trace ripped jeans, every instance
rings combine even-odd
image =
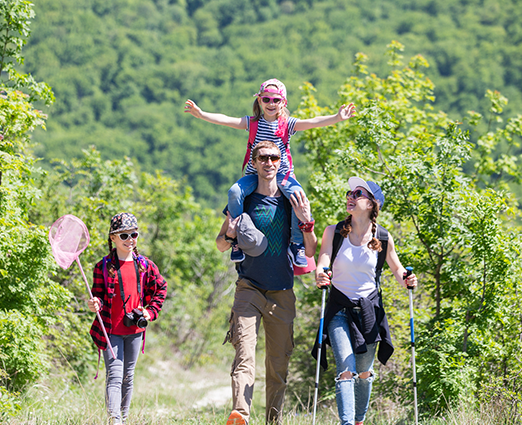
[[[341,425],[354,425],[355,421],[360,422],[364,421],[365,416],[368,409],[371,392],[372,382],[374,378],[373,367],[377,343],[367,344],[368,351],[366,353],[354,354],[351,343],[347,315],[344,308],[334,316],[328,325],[328,333],[335,358],[337,374],[336,381],[336,398]],[[341,379],[341,374],[348,371],[353,374],[352,379]],[[363,379],[358,376],[365,372],[370,372],[370,376]]]

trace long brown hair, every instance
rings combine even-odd
[[[109,234],[108,241],[109,253],[108,257],[109,261],[107,263],[107,272],[110,277],[114,278],[116,269],[115,264],[117,264],[119,260],[117,256],[117,252],[116,248],[113,248],[112,241]],[[140,273],[144,273],[145,269],[141,261],[138,261],[138,269]],[[134,247],[133,251],[136,256],[136,258],[139,257],[139,253],[137,247]]]
[[[367,247],[373,250],[380,252],[382,249],[381,242],[375,237],[376,235],[377,225],[376,220],[378,216],[379,212],[379,206],[375,199],[371,193],[369,193],[370,198],[369,199],[372,203],[372,209],[370,213],[370,220],[372,223],[372,239],[368,242]],[[345,239],[349,234],[352,230],[351,221],[352,217],[351,213],[346,217],[343,228],[341,229],[340,233]]]

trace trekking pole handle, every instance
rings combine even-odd
[[[329,267],[323,267],[323,270],[324,272],[328,277],[331,280],[332,273]],[[321,287],[321,289],[326,290],[328,287],[328,285],[325,285]]]
[[[404,273],[404,279],[406,282],[406,280],[409,276],[413,274],[413,268],[410,266],[409,266],[404,269],[406,269],[406,273]],[[407,288],[409,289],[413,289],[413,286],[409,286],[407,283]]]

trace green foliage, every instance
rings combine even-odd
[[[37,83],[33,77],[29,74],[21,74],[14,68],[15,64],[24,64],[24,58],[21,53],[23,47],[26,43],[30,33],[30,28],[31,21],[34,17],[33,5],[30,1],[20,0],[0,0],[0,76],[4,70],[8,76],[8,82],[9,86],[16,89],[27,88],[30,93],[29,103],[36,100],[44,100],[47,104],[51,104],[54,99],[53,93],[48,85],[44,83]]]
[[[14,1],[0,1],[0,37],[2,47],[0,69],[8,70],[9,80],[0,84],[0,272],[0,309],[2,316],[0,323],[0,390],[1,396],[0,413],[12,413],[17,407],[12,391],[18,390],[36,379],[48,366],[50,357],[45,351],[45,341],[41,340],[60,319],[57,315],[68,301],[68,292],[50,280],[49,275],[55,267],[47,240],[46,228],[31,223],[28,219],[28,211],[41,194],[34,186],[32,180],[37,173],[33,166],[35,160],[25,155],[30,133],[35,127],[43,127],[46,116],[31,103],[43,94],[49,102],[52,98],[43,85],[35,83],[30,77],[18,74],[13,67],[15,63],[22,63],[21,49],[28,34],[29,19],[33,16],[30,2]],[[30,94],[17,90],[26,87]]]
[[[49,162],[54,158],[68,159],[81,156],[81,150],[95,144],[105,159],[129,157],[153,175],[158,168],[177,180],[185,178],[199,200],[214,206],[221,205],[231,184],[240,177],[240,166],[247,139],[246,133],[211,125],[183,114],[183,102],[188,98],[194,99],[203,109],[240,117],[251,113],[252,96],[262,81],[275,76],[288,86],[290,111],[295,110],[299,100],[298,87],[306,80],[319,90],[316,95],[321,104],[330,104],[351,69],[353,56],[361,50],[369,54],[372,71],[379,75],[387,74],[387,60],[398,62],[405,52],[396,47],[393,56],[382,57],[384,46],[391,40],[401,40],[411,52],[421,52],[413,71],[428,63],[426,86],[436,82],[432,94],[438,108],[457,118],[469,109],[487,116],[489,101],[483,94],[490,88],[508,96],[511,103],[503,106],[505,115],[511,117],[522,108],[522,65],[519,54],[521,9],[515,0],[500,0],[496,3],[453,0],[412,1],[406,0],[356,2],[349,0],[251,1],[247,0],[167,1],[144,0],[79,1],[51,0],[37,3],[32,35],[27,47],[29,54],[24,68],[52,85],[58,98],[53,108],[48,132],[37,131],[35,153]],[[296,175],[305,184],[310,170],[294,143]],[[501,144],[484,163],[494,162],[508,147]],[[509,155],[518,155],[521,149],[513,146]],[[479,132],[483,135],[486,123],[481,123]],[[505,161],[505,167],[511,167],[513,162]]]
[[[19,411],[21,407],[19,402],[17,399],[18,393],[10,393],[4,386],[0,386],[0,418],[5,417],[8,415],[15,415]],[[0,371],[0,380],[2,380],[6,377],[5,372],[2,368]]]
[[[517,278],[520,272],[521,234],[511,220],[518,218],[517,202],[506,190],[509,181],[519,181],[521,169],[515,158],[485,167],[473,148],[473,140],[441,111],[435,111],[432,105],[434,85],[420,70],[429,65],[421,56],[414,57],[403,67],[400,53],[404,47],[393,41],[388,47],[389,64],[393,67],[388,76],[381,78],[365,70],[365,55],[357,55],[355,68],[361,73],[348,78],[339,91],[338,105],[353,100],[359,107],[358,117],[341,126],[317,129],[307,132],[304,139],[315,172],[311,178],[314,194],[313,208],[321,228],[342,218],[347,177],[354,175],[378,181],[387,197],[381,220],[394,236],[402,262],[413,267],[421,282],[419,310],[418,375],[420,398],[424,412],[435,413],[452,402],[469,401],[469,397],[477,393],[480,381],[497,374],[510,378],[517,362],[515,351],[520,349],[520,300]],[[506,139],[515,146],[520,142],[519,116],[502,128],[502,121],[497,119],[490,131],[498,135],[489,139],[490,154]],[[306,84],[300,111],[302,117],[314,116],[321,112],[312,94],[313,87]],[[501,95],[488,92],[492,113],[499,114],[505,101]],[[477,143],[485,138],[474,123]],[[467,176],[464,171],[465,167],[479,171]],[[396,317],[397,307],[392,303],[389,312]],[[387,376],[381,385],[391,386]]]
[[[23,58],[21,54],[22,48],[25,44],[30,32],[29,28],[30,24],[30,19],[34,18],[33,4],[27,1],[2,0],[0,3],[0,14],[3,18],[0,24],[0,44],[2,47],[1,57],[2,67],[0,71],[3,70],[5,62],[23,64]]]
[[[220,228],[221,220],[214,211],[202,208],[194,199],[189,188],[160,174],[137,173],[134,164],[128,159],[108,161],[102,159],[99,151],[92,148],[83,152],[83,157],[67,162],[57,160],[52,171],[38,181],[43,201],[30,211],[33,221],[48,223],[67,213],[74,214],[83,220],[90,232],[90,244],[81,257],[84,269],[90,271],[101,258],[108,253],[107,232],[111,216],[122,211],[129,211],[136,215],[140,228],[139,250],[157,264],[168,283],[168,296],[158,322],[150,327],[161,332],[160,342],[183,353],[187,366],[212,361],[214,347],[221,342],[226,329],[226,320],[229,303],[223,299],[232,280],[232,273],[220,252],[215,247],[214,239]],[[93,318],[87,308],[87,290],[78,268],[73,266],[67,270],[58,272],[54,280],[72,292],[75,301],[64,314],[67,319],[53,335],[52,349],[59,354],[54,361],[71,364],[75,371],[82,374],[89,370],[94,358],[94,346],[88,333]]]
[[[42,339],[42,327],[37,323],[37,319],[29,314],[24,314],[14,309],[9,311],[3,310],[3,317],[0,321],[0,344],[2,347],[2,367],[6,372],[9,379],[8,388],[20,388],[24,385],[35,380],[46,369],[45,360],[43,356],[45,343]]]
[[[226,302],[222,303],[229,272],[222,255],[215,249],[213,237],[219,230],[220,220],[213,211],[203,209],[194,201],[189,188],[158,173],[154,175],[138,172],[129,158],[105,161],[95,148],[85,150],[82,157],[70,161],[58,160],[48,174],[34,168],[35,159],[27,152],[30,132],[36,127],[44,127],[46,115],[34,108],[34,100],[52,101],[52,95],[45,84],[36,84],[30,76],[19,74],[11,67],[8,81],[3,85],[0,100],[0,156],[0,310],[5,312],[0,331],[2,412],[12,412],[14,395],[6,390],[23,388],[45,374],[49,366],[61,367],[65,375],[84,374],[92,369],[96,356],[88,332],[92,316],[86,308],[87,293],[77,266],[57,271],[47,239],[47,226],[66,213],[74,214],[83,219],[90,230],[91,245],[82,255],[83,266],[88,271],[106,254],[107,229],[111,215],[129,209],[138,216],[144,240],[140,245],[158,265],[169,283],[169,297],[165,304],[165,325],[172,339],[168,344],[195,346],[194,341],[203,341],[191,353],[187,348],[187,365],[212,359],[211,345],[223,335],[226,328]],[[6,67],[11,65],[10,58],[21,63],[20,48],[26,41],[11,34],[28,35],[28,19],[33,17],[31,2],[2,2],[4,14],[5,46],[15,45],[12,50],[6,50],[3,63]],[[185,302],[194,296],[198,303]],[[25,88],[31,94],[24,94],[19,88]],[[178,320],[185,314],[189,319]]]

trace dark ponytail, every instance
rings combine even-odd
[[[110,236],[109,234],[108,241],[109,253],[108,258],[109,256],[109,261],[106,263],[107,273],[110,277],[114,278],[115,274],[115,267],[117,254],[116,256],[116,250],[112,245],[112,241]]]
[[[341,236],[344,238],[348,237],[348,234],[351,233],[352,228],[351,223],[352,215],[351,217],[351,214],[346,217],[344,225],[340,232]]]
[[[379,206],[375,199],[371,196],[370,200],[372,201],[372,209],[370,215],[370,219],[372,223],[372,237],[371,241],[366,245],[371,249],[380,252],[382,251],[381,241],[376,238],[377,223],[376,222],[379,212]]]
[[[146,271],[144,266],[143,265],[141,261],[138,261],[138,268],[140,273],[144,273]],[[136,257],[136,259],[140,257],[137,247],[134,247],[133,252],[135,253]]]

